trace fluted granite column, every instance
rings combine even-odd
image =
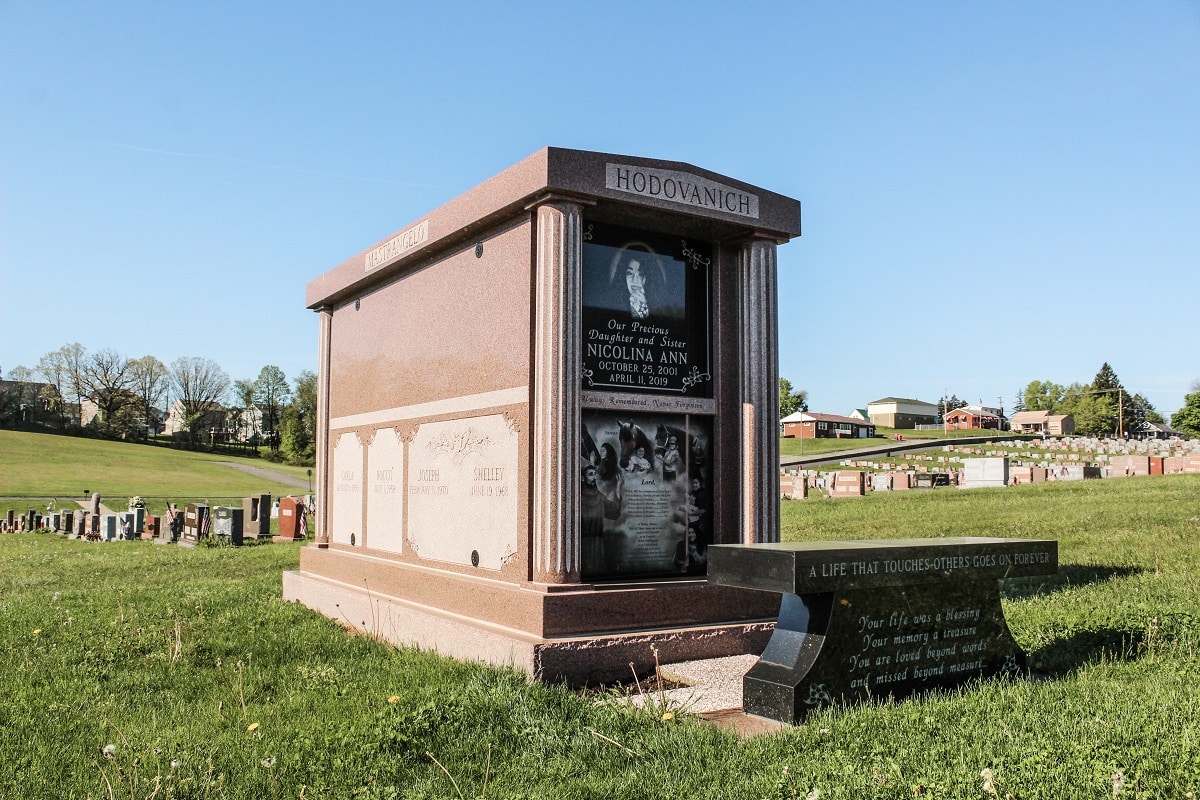
[[[536,233],[535,320],[532,443],[532,580],[543,583],[571,583],[580,580],[580,547],[577,512],[580,487],[579,454],[580,297],[582,248],[581,233],[582,208],[576,203],[553,198],[537,206]]]
[[[747,543],[777,542],[779,538],[778,354],[776,244],[770,240],[752,239],[742,245],[739,257],[742,339],[740,380],[742,415],[741,458],[742,480],[742,542]]]
[[[329,427],[330,363],[333,310],[331,306],[323,305],[315,309],[319,315],[319,329],[316,420],[314,426],[316,437],[316,493],[315,540],[320,547],[327,547],[331,539],[329,519],[331,493],[329,483]]]

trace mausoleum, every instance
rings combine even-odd
[[[307,305],[319,314],[316,538],[302,550],[299,570],[283,575],[284,596],[375,636],[456,656],[512,665],[548,679],[596,681],[628,674],[628,664],[653,665],[655,648],[663,662],[762,651],[778,609],[778,594],[706,583],[708,545],[768,542],[778,539],[776,247],[801,233],[799,201],[686,163],[547,147],[372,245],[308,284]]]

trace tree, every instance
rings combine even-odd
[[[794,390],[789,380],[785,378],[779,378],[779,416],[783,418],[797,411],[808,411],[807,390]]]
[[[59,411],[65,425],[66,419],[66,409],[68,399],[78,405],[78,395],[73,390],[71,366],[66,354],[67,349],[72,346],[65,346],[58,350],[45,354],[40,358],[36,369],[46,382],[54,386],[60,397]],[[74,346],[82,349],[82,345],[75,344]]]
[[[951,395],[948,399],[945,397],[941,398],[938,403],[937,420],[939,424],[943,422],[947,414],[956,409],[964,407],[969,404],[965,401],[961,400],[955,395]]]
[[[1035,380],[1030,382],[1019,396],[1022,398],[1025,409],[1032,411],[1048,411],[1053,414],[1060,413],[1059,409],[1063,401],[1065,390],[1061,385],[1046,381]]]
[[[153,419],[154,409],[164,399],[170,380],[170,374],[166,366],[158,359],[150,354],[129,362],[129,372],[131,388],[136,397],[141,423],[138,427],[139,433],[143,435]]]
[[[32,369],[19,365],[10,369],[8,380],[19,382],[32,382],[35,376]]]
[[[1014,414],[1022,412],[1026,410],[1023,391],[1016,392],[1016,397],[1012,409],[1012,413]]]
[[[117,420],[123,408],[131,403],[135,398],[131,391],[132,382],[129,373],[129,360],[112,349],[104,349],[88,356],[82,363],[83,396],[95,404],[98,412],[98,420],[103,429],[113,433],[117,427]]]
[[[1127,432],[1139,430],[1145,423],[1151,422],[1162,423],[1164,420],[1147,398],[1139,393],[1130,397],[1130,427],[1126,429]]]
[[[289,404],[284,408],[281,423],[281,434],[283,450],[290,460],[297,462],[308,462],[313,459],[315,452],[315,435],[317,396],[317,379],[315,373],[305,370],[295,379],[295,391]]]
[[[1200,438],[1200,385],[1200,380],[1192,385],[1198,390],[1185,395],[1185,406],[1171,416],[1171,427],[1191,438]]]
[[[279,436],[274,436],[279,423],[279,414],[289,395],[289,386],[286,376],[278,366],[268,365],[263,367],[254,383],[254,398],[262,413],[264,431],[272,442],[273,449],[278,449]]]
[[[250,433],[245,438],[257,443],[259,431],[258,419],[251,411],[254,407],[255,381],[247,379],[239,379],[233,383],[233,393],[239,408],[236,426],[239,431],[245,427],[242,420],[249,420]]]
[[[1131,396],[1127,393],[1113,369],[1108,363],[1104,362],[1090,385],[1090,390],[1101,398],[1096,404],[1097,410],[1097,435],[1124,433],[1136,428],[1135,409]]]
[[[172,362],[170,369],[171,385],[182,408],[185,424],[191,437],[195,441],[195,434],[207,415],[220,409],[221,403],[229,389],[230,383],[228,376],[215,361],[200,357],[181,357]]]

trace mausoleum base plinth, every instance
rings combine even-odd
[[[493,580],[488,588],[467,577],[460,586],[444,585],[434,595],[458,592],[471,602],[458,613],[388,593],[387,584],[369,579],[354,584],[308,571],[290,571],[283,574],[283,595],[366,635],[400,646],[413,646],[449,656],[517,669],[543,680],[589,685],[630,678],[630,663],[643,676],[655,667],[655,650],[661,664],[762,651],[771,635],[776,598],[767,593],[732,590],[693,582],[671,586],[577,587],[570,591],[543,591],[536,587],[512,587]],[[731,608],[762,614],[758,619],[729,620]],[[337,555],[337,551],[306,548],[304,554]],[[427,586],[431,582],[426,574],[418,585]],[[487,596],[490,602],[480,604],[480,595]],[[663,609],[674,601],[674,611]]]

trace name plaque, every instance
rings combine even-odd
[[[609,189],[671,202],[691,207],[715,210],[755,219],[759,218],[759,196],[712,180],[680,171],[612,163],[607,163],[605,175],[605,186]]]
[[[787,543],[709,547],[709,583],[783,592],[780,615],[767,649],[743,680],[744,711],[794,724],[813,710],[830,703],[862,701],[876,696],[901,698],[921,691],[958,686],[971,679],[1025,674],[1026,657],[1009,632],[1002,610],[998,582],[1000,578],[1055,574],[1058,570],[1057,541],[980,538],[951,538],[879,541]]]

